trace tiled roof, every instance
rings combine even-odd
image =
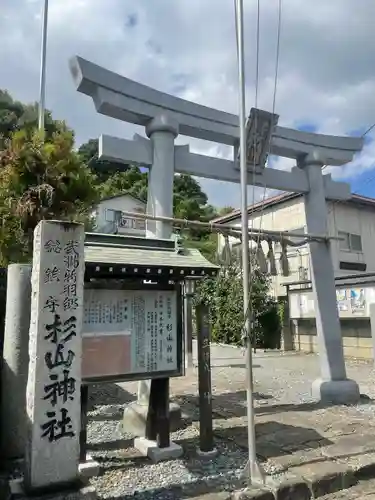
[[[219,267],[210,262],[196,249],[183,247],[176,251],[174,240],[150,239],[138,237],[131,237],[119,235],[111,235],[96,233],[86,233],[85,238],[85,263],[93,265],[135,267],[179,269],[188,271],[195,271],[190,274],[198,274],[199,270],[205,271],[205,274],[218,271]]]
[[[146,202],[140,198],[139,198],[136,196],[125,191],[116,195],[108,196],[100,199],[100,201],[96,204],[98,205],[102,202],[114,199],[121,198],[126,196],[131,198],[135,200],[140,202],[146,206]]]
[[[138,266],[186,268],[200,268],[216,270],[218,267],[210,262],[196,249],[184,249],[180,254],[174,251],[163,249],[132,248],[96,245],[85,246],[85,262],[99,264],[114,264]]]

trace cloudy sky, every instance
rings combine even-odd
[[[56,118],[65,119],[76,132],[77,144],[105,133],[130,138],[137,128],[97,114],[90,98],[76,92],[68,68],[68,59],[73,55],[79,55],[130,78],[172,94],[226,111],[237,113],[236,59],[233,0],[50,0],[48,43],[46,104]],[[276,99],[276,112],[280,115],[279,124],[325,133],[359,135],[375,122],[375,0],[282,0],[282,16],[279,70]],[[1,0],[0,33],[0,88],[7,88],[16,99],[26,102],[38,100],[42,0]],[[260,13],[259,82],[259,108],[272,110],[278,11],[278,0],[262,0]],[[365,148],[352,164],[333,170],[334,175],[350,181],[353,191],[375,196],[375,132],[367,136]],[[245,0],[247,107],[254,106],[256,56],[256,0]],[[239,206],[239,186],[211,181],[201,181],[211,202],[220,206]],[[229,151],[209,143],[193,141],[191,149],[206,154],[226,156]],[[293,165],[289,161],[279,158],[273,161],[273,167],[287,169]],[[187,138],[179,137],[178,143],[190,142]],[[254,193],[258,197],[264,193],[258,190]]]

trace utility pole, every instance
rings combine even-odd
[[[245,64],[244,43],[243,0],[235,0],[235,15],[237,39],[238,76],[239,98],[239,116],[240,138],[239,150],[240,154],[240,174],[241,196],[241,222],[242,244],[243,288],[244,330],[244,335],[246,343],[247,390],[248,443],[248,463],[246,472],[248,476],[250,485],[264,481],[264,476],[257,461],[256,448],[253,385],[253,376],[251,334],[251,315],[249,288],[250,278],[249,245],[247,201],[247,156],[246,133],[246,113],[245,90]]]
[[[39,130],[44,130],[45,122],[44,124],[45,102],[45,97],[46,75],[46,60],[47,38],[48,12],[48,0],[44,0],[42,30],[41,52],[40,63],[40,90],[39,95],[38,118],[38,124]]]

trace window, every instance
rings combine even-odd
[[[121,211],[110,209],[106,209],[105,216],[107,222],[115,222],[120,220],[121,218]]]
[[[126,229],[145,230],[146,224],[144,220],[141,220],[130,218],[124,215],[120,210],[106,209],[105,213],[105,217],[106,221],[116,224],[119,228]]]
[[[129,229],[141,230],[145,230],[146,228],[145,221],[131,218],[122,215],[119,220],[119,227]]]
[[[356,252],[362,252],[362,245],[361,236],[359,235],[340,231],[339,230],[338,235],[341,239],[342,238],[339,243],[340,250]]]
[[[341,238],[341,241],[340,239],[339,243],[340,250],[350,250],[349,233],[347,233],[339,231],[338,234],[339,238]]]
[[[352,250],[355,251],[361,252],[362,251],[362,247],[361,236],[353,234],[351,234],[350,237],[350,245]]]
[[[298,269],[299,281],[307,281],[309,277],[308,276],[308,269],[302,266],[301,265]]]

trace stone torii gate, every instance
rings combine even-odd
[[[239,136],[238,116],[200,105],[163,93],[119,75],[79,57],[75,57],[70,62],[71,72],[78,90],[93,99],[97,112],[127,122],[144,126],[149,139],[136,135],[132,141],[106,136],[100,137],[100,159],[150,166],[148,210],[152,215],[173,217],[173,176],[175,172],[190,174],[194,176],[239,183],[240,175],[236,159]],[[322,175],[323,164],[340,166],[352,160],[354,155],[363,148],[363,140],[359,138],[330,136],[299,131],[274,125],[276,116],[270,115],[269,129],[274,126],[270,146],[270,154],[295,159],[297,166],[289,172],[269,168],[253,170],[253,165],[249,165],[248,184],[304,194],[307,232],[312,234],[327,235],[327,215],[326,200],[345,200],[350,198],[350,187],[347,183],[334,182],[329,175]],[[356,382],[347,378],[343,351],[341,331],[336,302],[334,275],[329,243],[324,239],[310,243],[313,291],[316,310],[316,322],[321,372],[321,377],[312,383],[312,392],[316,398],[332,403],[353,403],[359,400],[359,389]],[[191,153],[188,146],[175,146],[174,142],[178,134],[234,146],[234,161],[204,156]],[[156,237],[170,238],[171,234],[171,224],[157,221],[152,231]]]

